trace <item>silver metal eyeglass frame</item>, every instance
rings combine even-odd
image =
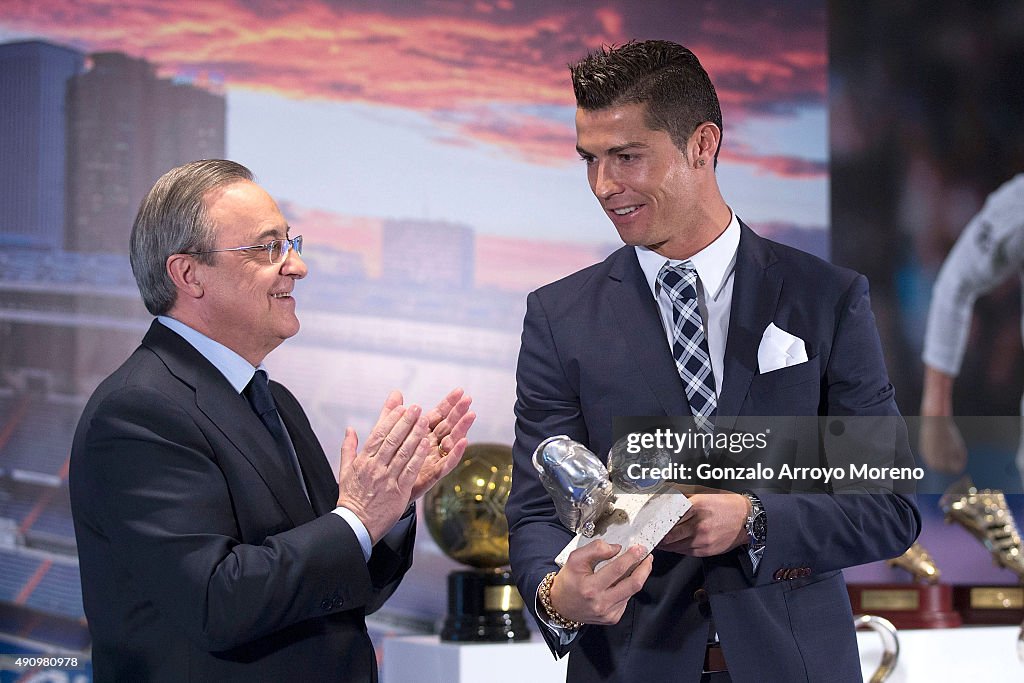
[[[255,245],[200,251],[184,252],[190,255],[198,255],[211,253],[235,251],[243,251],[261,249],[266,250],[269,260],[272,265],[276,265],[286,260],[288,254],[291,249],[295,250],[297,254],[301,255],[302,249],[303,236],[299,235],[293,238],[277,239],[262,245]],[[273,257],[274,249],[278,244],[282,244],[280,256],[275,260]]]

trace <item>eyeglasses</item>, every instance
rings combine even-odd
[[[303,237],[301,235],[288,239],[276,239],[266,244],[260,245],[243,246],[231,248],[186,252],[187,254],[196,255],[220,252],[257,250],[261,249],[266,250],[271,264],[277,264],[283,261],[287,256],[290,250],[294,249],[296,253],[301,255],[302,249]]]

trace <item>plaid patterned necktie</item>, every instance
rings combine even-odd
[[[668,294],[673,306],[672,350],[678,372],[683,381],[685,392],[698,429],[708,434],[713,434],[717,400],[715,392],[715,381],[702,319],[698,307],[696,284],[699,277],[691,261],[685,261],[679,265],[673,266],[666,262],[658,274],[658,282]],[[705,455],[711,450],[705,447]]]

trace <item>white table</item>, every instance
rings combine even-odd
[[[966,627],[951,629],[925,629],[900,631],[898,635],[901,650],[896,669],[886,683],[933,683],[961,681],[984,681],[988,683],[1021,683],[1024,679],[1024,663],[1018,658],[1016,642],[1020,629],[1015,626],[985,627]],[[878,635],[870,632],[859,632],[858,637],[863,670],[870,675],[881,659],[881,641]]]
[[[384,640],[383,647],[384,653],[381,683],[565,683],[567,658],[556,661],[543,641],[535,634],[533,641],[516,643],[457,644],[441,642],[438,636],[411,636],[391,637]]]
[[[566,659],[556,662],[541,640],[511,644],[464,644],[442,643],[437,636],[406,636],[389,638],[384,641],[382,683],[561,683],[565,681]],[[951,681],[984,681],[988,683],[1019,683],[1024,680],[1024,664],[1018,658],[1016,644],[1019,627],[966,627],[955,629],[906,630],[899,632],[901,652],[897,668],[887,683],[931,683]],[[881,658],[881,640],[874,632],[859,632],[858,637],[865,674],[869,676]]]

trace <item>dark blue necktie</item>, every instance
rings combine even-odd
[[[298,477],[303,490],[308,500],[309,496],[294,447],[278,411],[269,387],[269,380],[265,371],[257,370],[244,392],[251,406],[270,433],[278,447],[280,453],[287,456],[293,469]]]

